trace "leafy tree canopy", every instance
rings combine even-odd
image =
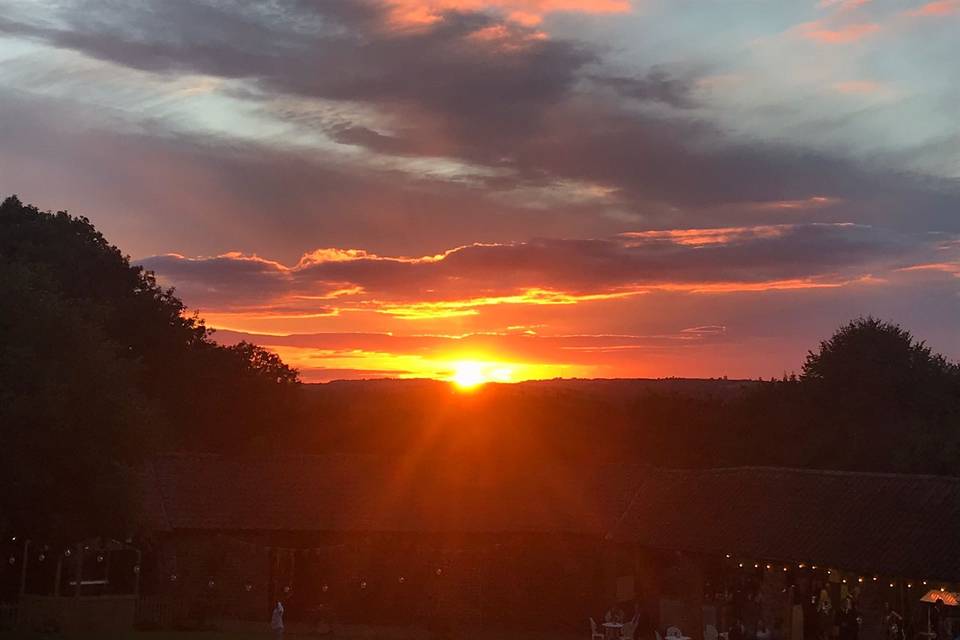
[[[129,494],[134,470],[145,456],[160,448],[225,451],[259,450],[273,441],[294,420],[298,374],[272,353],[249,343],[221,347],[199,317],[185,314],[185,307],[171,289],[161,288],[152,274],[133,264],[85,218],[62,213],[45,213],[12,197],[0,204],[0,427],[4,444],[0,451],[0,528],[60,532],[64,535],[115,533],[134,516]]]

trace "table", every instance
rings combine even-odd
[[[604,635],[607,640],[614,640],[619,638],[624,625],[622,623],[610,622],[606,622],[602,624],[604,631]]]

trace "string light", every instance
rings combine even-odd
[[[329,585],[325,584],[323,584],[321,588],[322,592],[328,592],[329,590]]]
[[[845,578],[843,578],[842,581],[843,584],[846,584],[847,583],[847,579]]]
[[[912,588],[912,583],[907,583],[907,588]]]
[[[72,555],[72,551],[70,549],[66,549],[64,552],[64,556],[66,557],[70,557]]]
[[[442,575],[443,571],[443,569],[441,568],[437,568],[435,573],[438,576]],[[742,564],[741,565],[742,567]]]
[[[803,569],[805,566],[803,563],[799,563],[798,566],[799,569]]]
[[[14,556],[10,556],[8,561],[10,565],[14,565],[16,561],[15,557]]]
[[[783,572],[787,572],[788,571],[788,567],[784,566],[783,568]]]
[[[365,581],[361,581],[360,584],[360,588],[362,589],[366,589],[367,587],[367,582]]]
[[[729,559],[731,558],[731,554],[727,553],[729,554],[725,554],[725,556],[728,560]]]
[[[101,554],[97,556],[97,561],[98,563],[102,563],[104,560],[104,556]]]
[[[740,563],[738,563],[739,568],[743,568],[743,566],[744,566],[742,562]]]
[[[759,568],[759,564],[755,563],[754,566],[754,568]]]
[[[141,569],[139,565],[134,565],[133,568],[133,573],[135,574],[139,574]]]
[[[766,567],[767,570],[771,570],[772,568],[773,567],[769,564],[767,564]]]
[[[877,575],[872,578],[875,583],[878,579]]]
[[[892,588],[895,586],[895,583],[891,582],[890,584],[889,582],[889,587]]]
[[[176,574],[171,574],[169,578],[170,582],[176,582],[177,580],[178,579]]]
[[[291,586],[289,585],[285,585],[283,589],[283,590],[285,594],[289,594],[291,591]]]
[[[858,581],[859,583],[863,583],[864,582],[864,578],[862,577],[858,577]]]
[[[928,584],[926,580],[923,580],[922,583],[923,585],[927,585]]]
[[[945,587],[941,586],[940,589],[941,592],[944,592],[945,591]]]
[[[400,584],[406,583],[405,582],[405,577],[401,576],[398,580]]]
[[[46,555],[43,553],[41,553],[40,555],[39,553],[38,559],[41,563],[42,562],[46,559]]]
[[[212,589],[215,587],[215,583],[213,579],[209,579],[207,583],[207,587],[210,589]]]

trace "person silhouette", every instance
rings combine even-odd
[[[283,620],[284,608],[281,602],[277,601],[272,613],[270,626],[276,638],[282,638],[284,634],[284,624]]]

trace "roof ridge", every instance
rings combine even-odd
[[[930,474],[917,474],[911,473],[844,470],[754,465],[707,468],[676,468],[662,467],[650,465],[653,469],[667,473],[708,474],[748,472],[779,473],[788,473],[800,475],[823,476],[842,476],[866,478],[892,478],[942,481],[953,484],[960,484],[960,477]]]

